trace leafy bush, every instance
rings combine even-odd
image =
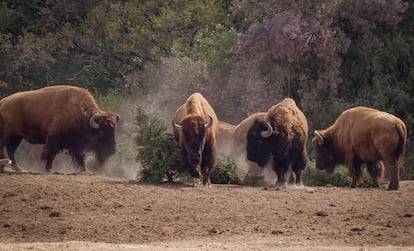
[[[312,162],[305,171],[303,175],[303,179],[304,185],[311,186],[322,186],[331,185],[341,187],[345,187],[350,186],[352,180],[346,168],[342,166],[337,168],[335,174],[330,177],[326,172],[322,170],[318,170]],[[363,175],[363,182],[362,187],[372,187],[372,182],[370,177],[364,170]]]
[[[230,157],[226,157],[222,159],[218,159],[216,168],[215,169],[211,174],[210,178],[212,183],[219,184],[238,184],[239,180],[238,176],[236,172],[237,165],[234,159]]]
[[[410,180],[414,179],[414,156],[412,155],[411,155],[406,158],[404,165],[401,169],[400,174],[401,179]]]
[[[136,115],[135,120],[138,127],[135,142],[138,149],[138,153],[137,158],[140,162],[143,168],[138,176],[138,178],[143,181],[153,183],[160,183],[164,175],[169,171],[176,168],[179,163],[179,146],[172,134],[166,132],[168,127],[167,123],[160,119],[151,116],[145,113],[143,109],[138,107],[136,111]]]

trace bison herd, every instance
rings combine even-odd
[[[297,185],[302,185],[301,175],[309,160],[306,146],[309,131],[306,117],[292,98],[287,98],[269,108],[266,112],[254,113],[235,125],[219,120],[212,106],[200,93],[194,93],[178,108],[172,121],[172,128],[176,139],[180,146],[180,166],[193,177],[195,182],[202,181],[204,186],[211,186],[210,175],[216,165],[216,161],[219,154],[232,157],[240,161],[237,165],[247,165],[246,178],[250,175],[250,170],[270,166],[277,177],[276,186],[285,185],[287,179]],[[23,139],[32,144],[43,144],[41,160],[46,160],[46,172],[52,171],[52,163],[57,153],[63,150],[67,151],[81,172],[88,172],[85,163],[85,153],[94,152],[98,165],[102,166],[109,157],[115,153],[115,132],[120,118],[116,113],[101,111],[90,93],[85,89],[72,86],[60,85],[47,87],[37,90],[16,93],[0,100],[0,172],[4,172],[4,166],[10,162],[4,158],[3,147],[7,151],[13,170],[22,171],[15,159],[15,151]],[[345,110],[329,128],[321,130],[314,130],[311,142],[317,168],[333,174],[337,165],[346,165],[352,179],[352,187],[360,186],[362,179],[361,165],[366,164],[374,187],[378,187],[378,179],[384,174],[384,166],[389,169],[390,177],[389,190],[399,189],[399,171],[403,161],[408,130],[402,120],[388,113],[374,109],[360,106]]]

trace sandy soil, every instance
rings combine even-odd
[[[97,175],[87,176],[45,174],[26,174],[6,173],[0,175],[0,250],[273,250],[377,250],[414,250],[414,181],[403,181],[399,191],[387,191],[384,187],[380,189],[321,187],[287,188],[283,189],[228,185],[214,185],[210,188],[188,186],[181,184],[171,184],[155,185],[141,184],[123,179]]]

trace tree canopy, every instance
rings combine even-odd
[[[97,94],[112,92],[127,94],[157,92],[166,102],[196,91],[203,91],[214,104],[221,118],[231,122],[238,122],[249,113],[265,110],[286,96],[293,97],[306,114],[312,128],[324,127],[332,123],[338,114],[345,109],[357,105],[366,105],[390,112],[402,118],[408,125],[410,138],[414,137],[411,129],[414,125],[414,0],[259,0],[215,0],[211,1],[195,0],[166,1],[156,0],[125,1],[93,0],[80,1],[36,0],[31,1],[5,0],[0,3],[0,94],[5,96],[14,92],[62,83],[83,86]],[[167,94],[160,92],[161,86],[165,87]]]

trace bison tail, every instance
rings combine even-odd
[[[399,135],[399,142],[398,147],[396,153],[396,158],[399,165],[401,167],[404,161],[405,150],[407,138],[407,130],[404,124],[395,125]]]
[[[0,116],[0,141],[3,137],[3,135],[4,125],[3,118]],[[1,151],[3,150],[1,149],[0,149]]]

